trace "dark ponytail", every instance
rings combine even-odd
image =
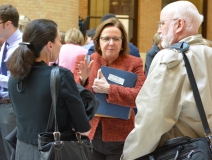
[[[56,37],[58,32],[57,25],[54,21],[46,19],[36,19],[29,23],[26,27],[23,34],[23,41],[20,45],[14,52],[7,62],[7,66],[12,76],[16,78],[21,80],[25,78],[30,72],[32,68],[34,65],[36,58],[40,58],[40,53],[44,46],[50,41],[54,43]]]
[[[32,51],[32,50],[29,49],[27,45],[20,45],[14,52],[10,58],[9,59],[7,63],[8,70],[10,71],[11,75],[12,76],[17,78],[18,79],[22,79],[28,75],[30,71],[33,66],[35,61],[35,57]]]

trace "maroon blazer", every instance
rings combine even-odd
[[[143,70],[142,59],[134,56],[128,55],[122,55],[117,58],[112,64],[108,65],[106,60],[97,53],[91,54],[91,60],[94,60],[93,68],[91,74],[90,74],[84,87],[88,89],[93,92],[92,86],[94,81],[97,76],[97,72],[103,65],[131,72],[136,73],[138,76],[135,87],[131,88],[121,86],[113,84],[110,84],[110,90],[107,96],[107,102],[110,103],[126,106],[133,108],[136,108],[135,101],[136,97],[142,86],[145,80],[145,76]],[[126,120],[116,118],[100,117],[96,116],[90,121],[91,127],[91,131],[88,137],[92,140],[99,122],[101,119],[102,127],[102,140],[106,142],[112,142],[125,141],[126,137],[131,131],[134,127],[134,113],[131,109],[131,115],[130,119]],[[86,57],[81,55],[77,57],[74,70],[73,72],[76,83],[81,83],[78,74],[77,76],[78,68],[78,64]]]

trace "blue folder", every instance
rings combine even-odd
[[[97,93],[95,94],[96,98],[100,101],[100,104],[96,113],[96,116],[111,117],[119,118],[124,119],[126,120],[130,118],[130,107],[122,106],[115,104],[108,103],[106,100],[106,96],[108,95],[101,93]],[[104,76],[109,84],[112,84],[121,85],[125,87],[128,87],[133,88],[135,85],[137,78],[137,74],[130,72],[113,68],[105,66],[101,66],[101,71]]]

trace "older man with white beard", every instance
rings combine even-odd
[[[177,1],[164,7],[160,15],[160,22],[158,22],[158,33],[160,33],[162,37],[162,47],[167,48],[160,51],[155,57],[150,67],[149,73],[147,78],[136,99],[136,103],[138,111],[135,120],[135,127],[131,132],[126,139],[124,146],[123,154],[121,158],[123,160],[132,160],[138,158],[154,151],[157,146],[163,145],[165,140],[181,136],[188,136],[192,138],[204,137],[203,128],[201,121],[193,95],[193,94],[186,70],[182,55],[183,54],[168,48],[171,44],[179,42],[185,42],[189,43],[190,47],[186,54],[190,62],[193,71],[203,104],[206,114],[207,119],[211,129],[212,129],[212,76],[212,49],[204,44],[203,41],[202,35],[198,34],[198,29],[203,20],[203,16],[201,15],[193,4],[187,1]]]

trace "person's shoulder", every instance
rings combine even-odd
[[[129,47],[137,50],[139,49],[134,45],[132,43],[128,43]]]
[[[147,52],[146,54],[152,54],[154,51],[154,46],[152,46]]]
[[[79,45],[75,45],[75,47],[74,48],[80,52],[82,53],[86,53],[87,55],[87,49],[86,49]]]
[[[157,45],[153,45],[152,48],[147,51],[146,56],[149,56],[154,57],[160,50]]]
[[[16,44],[22,42],[23,33],[18,29],[10,36],[9,40],[10,39],[14,41],[13,44]]]
[[[177,50],[169,48],[164,48],[166,49],[163,49],[158,52],[158,56],[160,56],[163,60],[167,60],[173,57],[174,55],[174,57],[180,53],[177,51]]]
[[[90,44],[85,44],[87,45],[83,45],[82,47],[87,50],[90,48]]]
[[[86,53],[88,52],[88,50],[84,48],[81,46],[80,45],[81,50]]]
[[[183,59],[182,53],[181,53],[178,51],[174,49],[168,48],[164,49],[163,49],[158,52],[154,58],[153,62],[155,63],[156,62],[162,64],[166,64],[168,68],[171,68],[177,66]]]
[[[62,79],[62,77],[66,79],[66,78],[70,76],[73,77],[73,76],[72,72],[68,69],[67,68],[59,67],[60,76]]]
[[[137,47],[131,43],[128,43],[130,51],[130,54],[137,57],[140,57],[139,51]]]
[[[94,45],[91,45],[89,49],[88,50],[88,54],[90,55],[94,53],[95,52],[94,49]]]
[[[60,66],[59,68],[60,72],[65,72],[70,71],[68,69]]]
[[[89,50],[94,50],[94,44],[91,44],[89,48]]]
[[[91,46],[95,47],[94,46],[93,40],[92,42],[90,42],[87,44],[81,47],[88,49],[86,50],[90,49]]]

